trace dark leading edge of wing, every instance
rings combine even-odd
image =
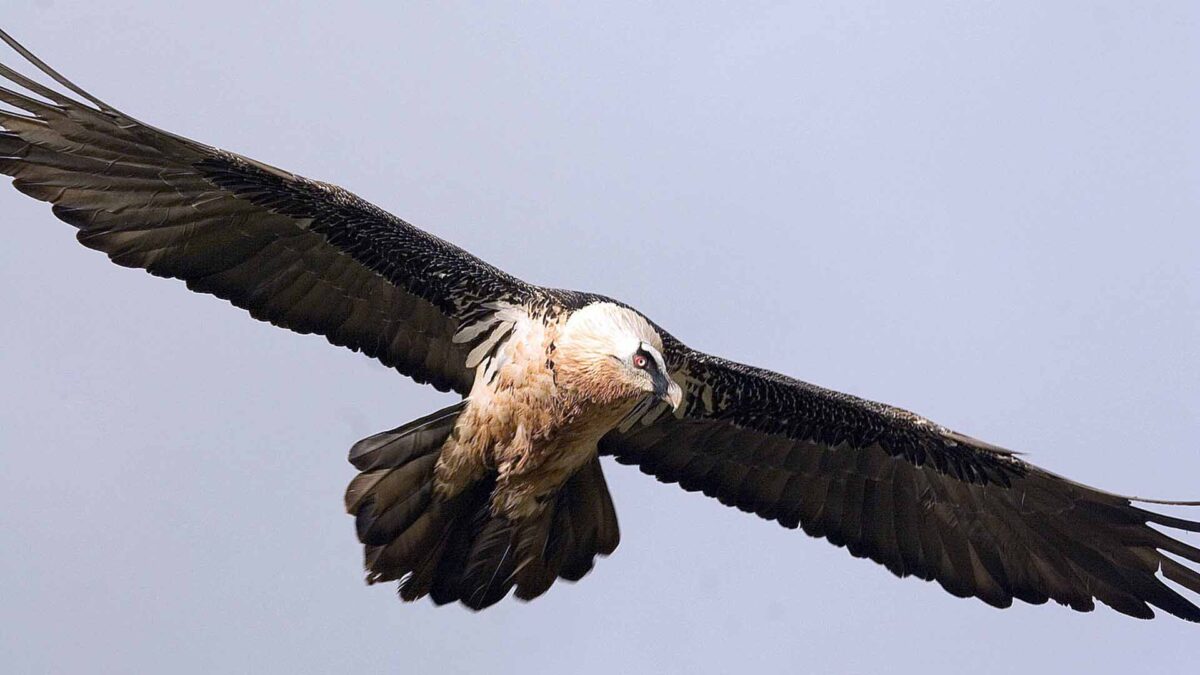
[[[1156,574],[1200,594],[1200,573],[1166,554],[1200,563],[1200,550],[1155,530],[1150,524],[1200,533],[1200,523],[1149,512],[1118,496],[1075,483],[1020,460],[1012,453],[954,433],[909,412],[816,387],[772,372],[736,364],[694,351],[668,338],[667,362],[686,384],[680,418],[664,414],[651,423],[608,435],[601,450],[662,480],[716,498],[723,503],[848,548],[853,555],[878,561],[897,575],[935,580],[956,597],[977,597],[996,607],[1008,607],[1014,598],[1037,604],[1051,599],[1080,611],[1092,611],[1096,599],[1123,613],[1140,618],[1153,618],[1151,605],[1190,621],[1200,621],[1200,608],[1165,584]]]
[[[524,302],[534,291],[530,286],[340,188],[305,178],[144,125],[72,85],[0,30],[0,37],[27,61],[89,105],[0,65],[0,76],[16,87],[0,87],[0,120],[0,168],[23,193],[52,204],[55,215],[78,228],[78,240],[124,266],[144,268],[156,275],[184,279],[190,289],[223,297],[258,318],[303,333],[320,333],[331,342],[372,356],[419,381],[467,394],[473,374],[463,366],[471,344],[454,344],[451,339],[461,320],[491,301]]]

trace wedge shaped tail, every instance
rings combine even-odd
[[[376,434],[354,445],[349,459],[361,472],[350,482],[345,495],[346,510],[355,517],[357,536],[364,546],[367,583],[399,581],[399,596],[408,602],[428,595],[437,605],[458,601],[475,610],[497,603],[515,588],[517,597],[528,601],[543,594],[558,578],[577,580],[593,568],[595,556],[611,554],[620,539],[616,518],[598,458],[576,473],[547,507],[533,517],[515,521],[493,513],[490,503],[496,475],[490,474],[450,499],[440,495],[434,490],[435,468],[441,450],[465,404],[459,403],[393,430]]]

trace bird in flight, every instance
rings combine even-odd
[[[1139,500],[1088,487],[1034,466],[1016,454],[943,427],[921,416],[691,349],[628,305],[599,295],[530,285],[344,190],[146,125],[86,93],[0,30],[0,39],[53,84],[44,84],[0,63],[0,169],[22,193],[51,204],[54,215],[78,229],[77,239],[118,264],[185,281],[187,288],[226,299],[259,319],[360,352],[420,382],[463,395],[457,404],[355,443],[348,458],[358,471],[344,497],[364,550],[368,583],[397,581],[400,597],[486,608],[510,594],[531,601],[559,579],[578,580],[618,546],[620,531],[599,458],[606,454],[657,478],[830,542],[881,564],[898,576],[935,580],[948,592],[1006,608],[1016,599],[1036,604],[1051,600],[1083,612],[1100,602],[1133,617],[1152,618],[1155,607],[1190,621],[1200,621],[1200,608],[1177,589],[1200,594],[1200,550],[1164,531],[1200,532],[1200,523],[1144,509]]]

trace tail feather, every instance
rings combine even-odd
[[[368,502],[363,504],[356,516],[356,531],[361,542],[370,545],[384,545],[398,537],[408,529],[429,506],[432,499],[433,487],[432,483],[426,482],[413,488],[405,497],[388,506],[381,502]]]
[[[402,581],[399,590],[400,597],[406,601],[414,601],[429,594],[436,604],[442,604],[435,593],[439,582],[459,583],[460,575],[452,580],[448,579],[448,570],[459,564],[453,554],[453,550],[464,550],[470,546],[469,538],[475,529],[463,525],[462,521],[471,520],[473,515],[481,512],[480,506],[486,503],[491,490],[490,482],[486,481],[471,487],[470,493],[455,501],[453,516],[409,576]]]
[[[385,467],[398,467],[416,457],[440,448],[453,429],[458,416],[467,405],[465,400],[389,431],[377,433],[354,444],[349,453],[349,462],[362,472]]]
[[[561,494],[566,503],[562,509],[569,512],[570,521],[574,526],[576,541],[572,555],[564,562],[563,577],[575,581],[581,578],[593,567],[595,554],[610,555],[619,544],[619,531],[615,512],[598,459],[573,476]]]
[[[399,580],[399,596],[408,602],[428,595],[438,605],[456,601],[477,610],[496,604],[515,588],[517,597],[528,601],[543,594],[559,578],[576,581],[592,569],[595,556],[611,554],[620,539],[616,518],[598,459],[594,459],[566,483],[552,503],[535,516],[514,521],[493,513],[490,505],[496,477],[490,474],[451,499],[436,495],[433,487],[437,458],[463,407],[462,403],[398,428],[360,441],[351,451],[351,461],[362,471],[348,486],[345,499],[347,511],[355,516],[358,538],[364,545],[368,584]]]
[[[514,575],[518,566],[518,551],[522,537],[530,529],[523,523],[516,523],[504,517],[494,517],[488,519],[477,536],[468,554],[465,568],[462,575],[462,585],[460,599],[467,607],[477,610],[491,606],[506,596],[515,583]]]
[[[437,559],[432,561],[427,592],[433,602],[439,606],[460,600],[464,597],[467,584],[466,577],[471,561],[472,554],[478,549],[476,543],[491,520],[490,499],[495,483],[495,476],[488,476],[464,492],[457,500],[457,515],[452,525],[443,535],[442,549]],[[416,595],[412,599],[422,596]]]
[[[514,597],[524,601],[532,600],[546,592],[557,578],[550,565],[545,562],[545,558],[535,552],[540,548],[545,551],[547,528],[542,528],[543,532],[538,533],[527,539],[519,554],[519,562],[513,573],[515,584]]]
[[[365,565],[368,570],[367,580],[370,584],[401,579],[410,574],[428,551],[430,542],[435,541],[437,536],[445,530],[444,508],[435,507],[425,511],[403,533],[385,545],[366,545]]]
[[[557,509],[539,521],[536,528],[531,528],[530,535],[526,541],[526,552],[515,575],[517,583],[515,597],[527,601],[532,600],[545,593],[559,577],[559,573],[574,547],[574,537],[569,516],[565,511]]]

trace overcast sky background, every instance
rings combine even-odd
[[[94,2],[5,2],[2,26],[77,83],[141,120],[320,179],[331,180],[531,282],[602,292],[632,303],[692,346],[922,413],[1090,484],[1145,496],[1200,499],[1200,3],[1105,2],[632,4],[601,9],[527,4],[356,4]],[[1080,615],[1054,605],[996,610],[850,557],[845,551],[606,463],[624,537],[619,550],[579,584],[560,583],[535,604],[507,601],[485,612],[398,602],[391,587],[362,584],[360,550],[340,497],[353,472],[344,453],[356,439],[420,416],[450,401],[356,354],[257,322],[221,301],[107,262],[40,204],[4,186],[0,206],[0,660],[6,673],[255,672],[731,672],[742,665],[766,672],[1194,672],[1200,628],[1169,617],[1143,623],[1106,609]]]

